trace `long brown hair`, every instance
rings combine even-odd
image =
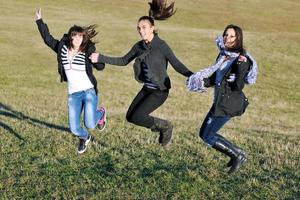
[[[175,2],[173,2],[169,5],[167,6],[166,0],[152,0],[152,2],[149,2],[150,7],[148,16],[143,16],[139,18],[138,22],[140,22],[142,20],[148,20],[153,27],[154,25],[154,20],[165,20],[175,14],[176,10],[174,7]]]
[[[97,26],[97,25],[94,24],[89,26],[84,27],[76,25],[72,26],[69,30],[68,33],[68,37],[67,41],[68,49],[74,48],[73,45],[72,41],[72,37],[78,34],[82,34],[83,38],[83,40],[79,48],[79,51],[84,52],[86,51],[88,47],[95,44],[96,43],[92,41],[92,38],[96,36],[99,33],[95,30]]]
[[[229,24],[231,25],[228,25],[225,29],[223,33],[223,38],[225,35],[227,30],[229,29],[233,29],[235,32],[236,37],[235,44],[229,49],[227,50],[237,52],[243,54],[245,53],[245,50],[243,44],[243,33],[242,29],[238,26],[233,24]]]
[[[149,12],[149,17],[152,17],[157,20],[164,20],[170,17],[175,14],[176,10],[176,8],[174,11],[174,6],[175,2],[173,2],[168,6],[167,6],[166,0],[152,0],[152,2],[149,2],[150,7]]]

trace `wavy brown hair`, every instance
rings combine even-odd
[[[84,52],[86,51],[88,47],[95,44],[96,43],[91,40],[99,33],[95,30],[97,26],[97,25],[94,24],[89,26],[84,27],[76,25],[72,26],[69,30],[67,36],[68,37],[67,40],[68,49],[74,48],[73,45],[72,41],[72,37],[78,34],[82,34],[83,38],[83,40],[79,48],[79,51]]]

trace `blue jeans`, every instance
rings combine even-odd
[[[211,112],[209,112],[206,117],[202,124],[199,134],[200,138],[207,144],[210,146],[213,146],[215,142],[216,142],[218,138],[223,137],[216,133],[224,126],[224,124],[230,120],[230,117],[217,117],[213,116]]]
[[[81,119],[80,121],[82,111],[84,110],[84,124],[86,128],[91,129],[95,128],[95,127],[100,119],[102,117],[103,113],[98,111],[97,109],[98,101],[98,97],[93,87],[90,89],[86,90],[69,94],[68,99],[68,107],[69,123],[70,131],[75,135],[82,139],[87,139],[89,135],[88,131],[83,127],[81,125]]]

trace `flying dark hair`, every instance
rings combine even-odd
[[[150,25],[154,26],[154,20],[165,20],[175,14],[176,10],[174,7],[175,2],[173,2],[169,5],[167,6],[166,0],[152,0],[152,2],[149,2],[150,7],[148,16],[143,16],[139,18],[138,22],[140,22],[142,20],[147,20],[152,24]]]
[[[152,17],[157,20],[164,20],[170,17],[175,14],[176,10],[176,8],[174,11],[174,6],[175,2],[173,2],[168,6],[167,6],[166,0],[152,0],[152,2],[149,2],[150,7],[149,12],[149,17]]]
[[[245,50],[243,44],[243,33],[242,29],[238,26],[233,24],[229,24],[231,25],[228,25],[225,29],[223,33],[223,38],[225,35],[227,30],[229,29],[233,29],[235,32],[236,38],[234,46],[229,49],[228,50],[236,52],[243,54],[245,53]]]
[[[68,32],[68,37],[67,41],[68,49],[74,48],[73,45],[72,41],[72,37],[78,34],[82,34],[83,38],[83,39],[82,43],[79,48],[79,51],[84,52],[86,51],[88,47],[95,44],[91,39],[97,35],[99,33],[94,29],[98,26],[94,24],[86,27],[75,25],[70,28]]]

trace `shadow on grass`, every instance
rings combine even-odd
[[[57,125],[36,119],[29,116],[25,115],[21,112],[14,110],[9,106],[0,103],[0,115],[11,118],[20,120],[35,126],[44,126],[52,129],[56,129],[56,130],[69,132],[69,128]],[[12,128],[8,125],[2,122],[0,122],[0,127],[4,128],[6,130],[16,137],[18,139],[24,142],[26,142],[26,140],[18,133]]]
[[[208,180],[207,175],[205,171],[205,166],[201,165],[200,162],[191,164],[186,162],[185,160],[177,160],[174,162],[170,156],[170,161],[167,161],[158,154],[154,152],[151,151],[147,152],[147,156],[143,155],[139,155],[127,154],[127,159],[122,159],[121,157],[117,157],[117,158],[108,152],[103,152],[96,158],[85,162],[89,162],[93,163],[92,167],[88,168],[85,165],[80,171],[87,174],[92,173],[101,175],[103,178],[108,177],[121,179],[128,183],[129,182],[138,179],[144,180],[157,178],[158,180],[165,175],[170,175],[173,180],[180,179],[185,175],[186,182],[193,181],[193,178],[188,175],[190,171],[196,171],[203,179]]]
[[[15,131],[9,126],[1,122],[0,123],[0,127],[1,127],[8,131],[12,134],[17,138],[23,142],[26,142],[26,140]]]

